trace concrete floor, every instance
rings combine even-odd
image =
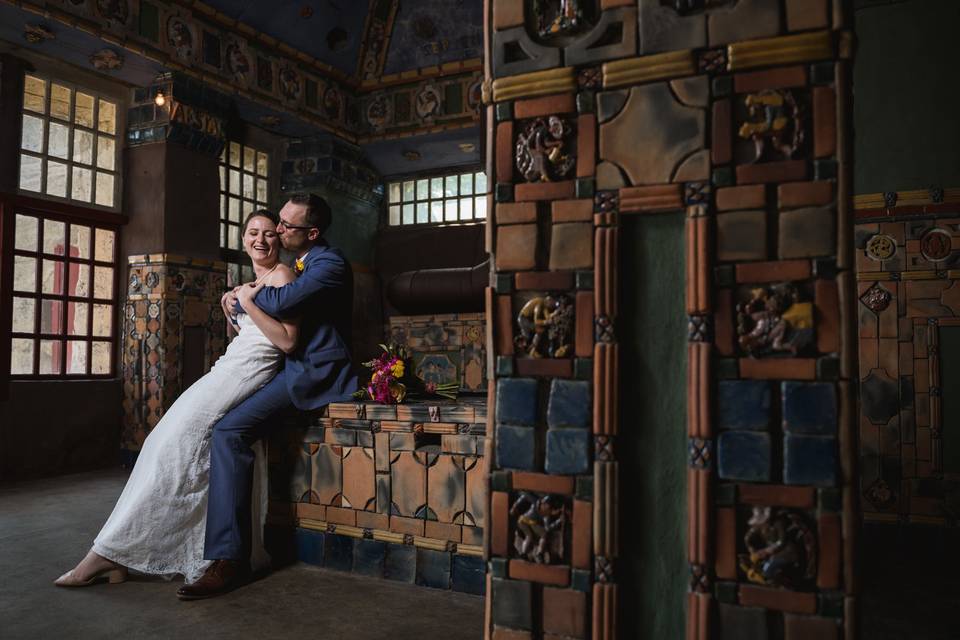
[[[446,640],[482,638],[483,597],[343,574],[300,564],[281,569],[252,584],[223,597],[205,601],[181,602],[174,595],[181,582],[132,577],[127,583],[76,589],[55,588],[51,582],[84,555],[122,490],[127,474],[105,471],[0,486],[0,639],[9,640],[20,638],[174,638],[178,637],[271,639],[321,637],[327,640],[407,640],[429,636]]]

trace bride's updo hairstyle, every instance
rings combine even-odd
[[[279,215],[266,209],[260,209],[252,212],[245,218],[243,225],[243,233],[245,233],[250,222],[252,220],[257,217],[263,217],[268,219],[276,225],[279,221]]]

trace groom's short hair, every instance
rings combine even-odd
[[[329,227],[332,221],[332,212],[326,200],[322,197],[314,193],[296,193],[289,196],[289,201],[298,205],[303,205],[306,207],[305,216],[306,223],[311,226],[317,228],[322,236]]]

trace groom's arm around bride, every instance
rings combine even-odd
[[[350,358],[353,282],[350,265],[338,249],[330,247],[322,237],[331,222],[331,211],[323,198],[310,194],[292,196],[280,211],[277,232],[284,247],[297,256],[297,279],[282,287],[265,287],[257,293],[254,303],[269,315],[279,318],[300,317],[299,344],[287,357],[283,369],[267,384],[229,412],[214,425],[211,447],[210,480],[204,558],[215,561],[200,580],[179,589],[180,599],[197,599],[220,595],[243,583],[250,554],[250,535],[252,528],[250,509],[254,454],[250,446],[271,429],[277,416],[293,407],[300,410],[316,410],[332,402],[348,400],[358,386]]]

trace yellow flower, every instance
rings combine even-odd
[[[398,361],[392,366],[391,371],[394,377],[398,379],[402,378],[404,374],[404,365],[403,361]]]
[[[298,275],[299,274],[303,272],[305,267],[304,262],[302,258],[297,258],[295,264],[295,271]]]

